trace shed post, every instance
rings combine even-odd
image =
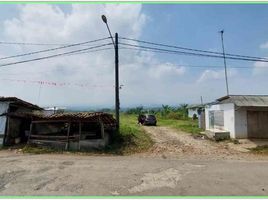
[[[102,121],[100,121],[101,133],[102,138],[105,139],[104,130],[104,126]]]
[[[69,138],[70,132],[71,122],[68,122],[68,128],[67,135],[67,139],[66,148],[64,149],[69,150]]]
[[[81,134],[81,130],[82,124],[80,120],[79,125],[79,141],[78,146],[79,144],[78,149],[79,150],[80,150],[80,146]]]
[[[6,140],[9,130],[9,117],[7,116],[6,124],[4,136],[3,141],[3,146],[7,145],[6,144]]]
[[[30,138],[32,134],[33,124],[32,122],[30,125],[30,129],[28,137],[28,139],[27,143],[30,144]]]

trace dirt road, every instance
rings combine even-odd
[[[155,144],[149,153],[152,156],[159,156],[160,154],[165,157],[168,156],[183,157],[194,156],[197,158],[203,158],[205,157],[211,159],[223,159],[221,158],[230,159],[240,159],[242,155],[242,157],[253,157],[249,154],[245,154],[230,148],[229,147],[228,143],[224,142],[217,143],[206,139],[201,137],[194,137],[190,134],[176,130],[167,127],[163,127],[157,126],[158,127],[150,126],[144,126],[145,131],[150,134],[155,143]],[[256,157],[254,155],[254,160]]]
[[[249,157],[245,154],[234,152],[238,156],[228,155],[233,152],[220,143],[214,143],[210,141],[196,139],[184,133],[178,133],[171,129],[163,127],[145,127],[146,131],[151,134],[156,143],[149,153],[126,156],[92,156],[69,154],[54,154],[34,155],[18,153],[12,151],[4,150],[0,151],[0,194],[3,195],[268,195],[268,157],[262,157],[262,160],[253,156]]]

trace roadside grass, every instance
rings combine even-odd
[[[60,150],[59,150],[47,147],[41,147],[33,145],[26,145],[22,148],[22,152],[25,153],[38,154],[42,154],[57,153],[61,153],[64,151]]]
[[[85,151],[67,151],[59,150],[47,147],[40,147],[29,145],[24,146],[22,149],[22,153],[42,154],[57,153],[67,153],[91,155],[101,155],[99,154],[108,155],[128,155],[136,153],[144,152],[150,148],[153,144],[153,142],[149,135],[137,124],[137,117],[134,115],[129,115],[121,114],[120,120],[120,132],[114,135],[113,140],[112,138],[112,143],[105,148],[100,150],[96,149],[89,150]]]
[[[161,117],[157,119],[158,121],[158,125],[161,126],[165,126],[177,129],[177,130],[182,131],[187,133],[196,134],[201,134],[199,133],[203,130],[198,127],[198,122],[199,121],[195,120],[188,119],[184,120],[168,119],[162,118]]]
[[[153,144],[153,142],[149,135],[142,129],[142,127],[137,124],[137,117],[138,116],[134,115],[121,114],[120,120],[120,132],[115,138],[112,144],[105,149],[106,152],[110,153],[114,153],[122,155],[126,155],[136,153],[144,152],[150,148]]]
[[[264,146],[259,146],[252,148],[248,148],[252,153],[259,154],[267,154],[268,156],[268,145],[262,145]]]

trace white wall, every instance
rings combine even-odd
[[[235,138],[235,114],[234,109],[235,107],[233,103],[229,103],[227,104],[218,104],[206,106],[205,110],[206,126],[206,130],[211,130],[210,128],[209,111],[224,111],[224,130],[230,132],[230,136],[231,138]]]
[[[197,113],[198,109],[196,108],[189,108],[188,111],[188,117],[191,118],[192,118],[195,113],[198,118],[198,111]]]

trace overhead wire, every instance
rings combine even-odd
[[[48,56],[40,57],[32,59],[25,60],[13,62],[10,63],[0,64],[0,68],[1,67],[12,65],[24,63],[35,61],[47,59],[61,56],[66,55],[72,54],[75,53],[82,52],[87,50],[94,49],[110,45],[113,43],[107,43],[105,44],[99,45],[87,48],[76,50],[71,51],[57,54],[55,54]]]
[[[137,45],[126,43],[119,42],[121,43],[118,43],[122,45],[129,46],[144,49],[151,50],[155,50],[164,52],[168,53],[172,53],[184,55],[197,56],[209,57],[216,58],[223,58],[223,56],[217,55],[205,54],[189,52],[173,50],[158,48],[147,46]],[[245,61],[268,62],[268,60],[252,59],[246,58],[242,58],[227,56],[225,56],[226,59],[241,60]]]
[[[22,54],[20,54],[9,56],[4,57],[0,58],[0,60],[8,59],[13,58],[19,57],[32,55],[46,52],[58,50],[62,49],[67,48],[83,45],[87,44],[101,41],[109,39],[111,37],[105,37],[107,38],[103,38],[89,41],[77,43],[66,45],[59,47],[47,49],[36,51],[26,53]]]
[[[134,39],[130,38],[123,37],[119,37],[120,39],[129,41],[133,41],[141,43],[153,45],[158,46],[168,47],[170,48],[181,49],[190,51],[206,53],[214,54],[219,55],[223,55],[223,53],[222,52],[210,51],[197,49],[185,47],[178,46],[166,44],[152,42],[141,40]],[[230,56],[234,57],[249,58],[254,59],[267,60],[268,62],[268,58],[267,58],[252,56],[245,55],[235,54],[226,53],[224,54]]]

